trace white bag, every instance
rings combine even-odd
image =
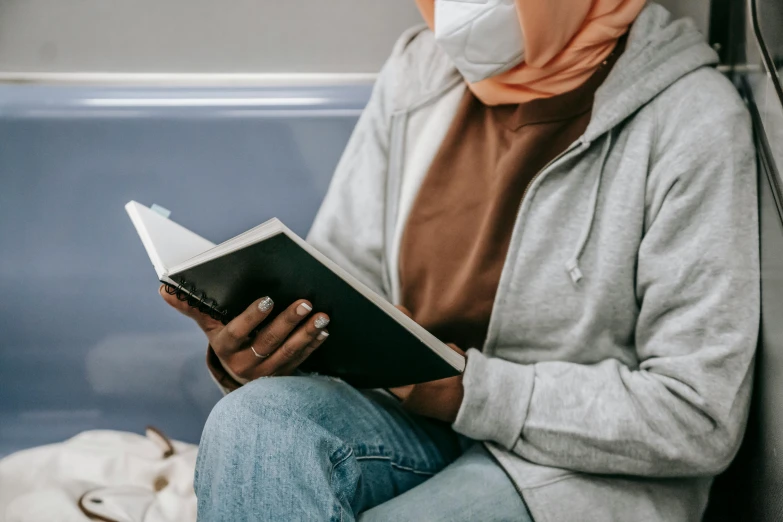
[[[64,442],[20,451],[0,460],[0,521],[5,522],[88,522],[95,519],[114,522],[190,522],[196,520],[196,500],[193,485],[197,446],[170,440],[158,430],[149,427],[145,436],[130,433],[104,430],[86,431]]]

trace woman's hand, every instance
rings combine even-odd
[[[462,383],[462,375],[413,385],[402,401],[403,408],[412,413],[450,423],[455,421],[464,396],[464,391]]]
[[[463,399],[464,391],[462,384],[462,375],[413,385],[404,386],[388,389],[391,393],[401,400],[404,408],[411,413],[440,420],[451,423],[455,420]],[[452,343],[447,345],[464,356],[464,351]],[[408,316],[412,318],[411,312],[403,306],[396,307]]]
[[[325,328],[329,322],[329,316],[319,312],[311,316],[312,306],[307,300],[296,301],[251,338],[251,334],[269,315],[274,305],[271,299],[267,297],[256,300],[241,314],[225,325],[166,292],[165,285],[161,285],[159,292],[165,301],[180,312],[194,320],[206,335],[213,350],[226,369],[242,379],[251,380],[266,376],[289,375],[317,349],[329,335]]]
[[[462,384],[462,374],[458,376],[412,385],[389,389],[389,391],[400,399],[404,408],[411,413],[451,423],[455,421],[464,396],[464,390]],[[464,355],[463,351],[454,344],[447,345],[459,353]]]

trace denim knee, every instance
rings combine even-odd
[[[258,379],[225,396],[215,406],[209,416],[202,434],[202,446],[216,443],[225,448],[246,446],[243,441],[251,438],[256,439],[277,440],[274,431],[286,429],[293,417],[314,426],[315,430],[307,430],[312,434],[319,431],[318,427],[323,428],[328,432],[332,432],[329,422],[339,418],[345,406],[346,396],[357,392],[341,381],[325,377],[275,377]],[[279,444],[287,443],[280,439]]]
[[[253,473],[253,462],[260,455],[276,454],[281,457],[287,454],[289,459],[302,454],[296,449],[318,443],[320,429],[304,429],[312,424],[309,420],[301,417],[313,402],[303,377],[274,377],[258,379],[223,397],[214,407],[207,420],[202,433],[196,467],[196,485],[197,492],[203,483],[213,483],[217,468],[229,468],[240,475]]]
[[[351,445],[346,443],[346,427],[355,423],[345,421],[345,411],[351,411],[349,403],[362,395],[345,383],[324,377],[275,377],[256,380],[229,394],[217,404],[210,415],[203,432],[196,469],[195,487],[199,502],[200,517],[207,519],[230,519],[214,515],[226,506],[239,506],[249,514],[241,520],[286,519],[272,517],[270,513],[299,511],[318,514],[307,519],[339,519],[340,510],[349,510],[354,489],[359,479],[358,467],[351,459],[353,452]],[[258,513],[247,511],[257,508]]]
[[[213,440],[230,447],[234,437],[254,436],[261,430],[273,430],[276,424],[274,420],[280,411],[290,411],[296,401],[305,399],[300,394],[295,392],[298,383],[290,381],[295,377],[275,377],[271,378],[262,378],[251,382],[223,397],[213,408],[206,422],[202,435],[202,443],[209,443]]]

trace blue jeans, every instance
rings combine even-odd
[[[380,391],[359,391],[340,381],[322,376],[265,378],[254,381],[222,399],[210,415],[202,436],[195,477],[199,521],[277,521],[298,520],[329,521],[505,521],[533,522],[513,484],[483,446],[458,435],[446,424],[410,415],[401,408],[397,400]]]

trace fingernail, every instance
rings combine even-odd
[[[258,305],[258,309],[262,312],[266,312],[270,310],[273,306],[274,304],[273,300],[269,297],[264,297],[259,303]]]
[[[329,336],[329,333],[326,331],[321,331],[317,337],[317,340],[321,341],[325,339]]]
[[[308,314],[312,311],[312,307],[306,303],[302,303],[297,307],[296,311],[297,315],[302,316],[304,316]]]
[[[330,321],[328,317],[320,316],[315,320],[314,325],[316,328],[321,329],[328,325]]]

